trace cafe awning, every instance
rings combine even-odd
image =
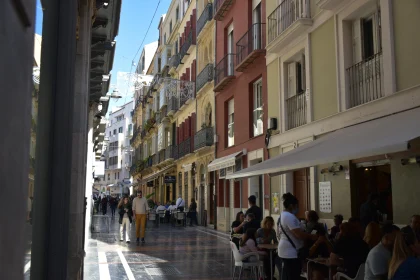
[[[213,171],[218,170],[232,166],[236,165],[235,164],[236,159],[241,156],[245,152],[243,151],[239,151],[241,152],[234,153],[224,157],[218,158],[213,161],[209,164],[207,168],[209,173],[210,172]]]
[[[174,165],[171,165],[167,167],[152,174],[148,176],[142,178],[142,184],[146,184],[146,183],[155,179],[159,176],[163,174],[164,173],[168,173],[170,170],[171,169],[175,167]]]
[[[420,137],[420,108],[416,108],[411,110],[373,120],[337,130],[327,135],[293,150],[285,153],[278,156],[229,175],[227,175],[227,179],[234,179],[250,177],[264,174],[268,174],[274,176],[303,168],[342,161],[355,159],[404,151],[409,149],[409,142],[414,139]]]

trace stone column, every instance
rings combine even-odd
[[[93,147],[94,149],[93,140],[93,122],[94,112],[91,108],[88,115],[87,136],[87,149],[86,154],[87,156],[86,161],[85,186],[85,197],[87,197],[87,207],[85,225],[85,240],[87,241],[90,235],[91,222],[92,194],[92,190],[93,178],[92,178],[94,154]],[[85,251],[87,246],[87,242],[85,244]]]
[[[69,235],[69,250],[67,258],[68,266],[67,279],[82,279],[84,253],[84,249],[83,245],[85,236],[84,227],[85,194],[86,180],[85,170],[87,153],[87,133],[88,121],[90,62],[91,24],[91,7],[87,0],[82,0],[79,6],[79,38],[77,42],[75,73],[75,90],[73,116],[72,141],[71,187],[70,192]]]
[[[0,117],[3,121],[2,125],[4,133],[0,139],[0,169],[1,187],[3,198],[0,207],[0,241],[2,253],[0,253],[0,274],[2,279],[23,279],[24,252],[28,245],[28,241],[25,230],[28,193],[29,155],[30,132],[31,126],[31,105],[33,84],[32,79],[33,56],[34,49],[35,1],[24,1],[24,6],[20,9],[11,4],[16,1],[1,1],[0,24],[1,28],[0,37],[0,86],[1,90]]]

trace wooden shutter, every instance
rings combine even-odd
[[[191,68],[192,69],[191,72],[192,70],[191,76],[191,78],[192,76],[191,81],[196,81],[196,61],[195,59],[192,63]]]
[[[190,81],[190,68],[187,68],[186,71],[186,80],[189,81]]]
[[[194,151],[194,138],[196,131],[196,113],[192,113],[191,118],[191,151]]]

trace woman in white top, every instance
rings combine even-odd
[[[285,193],[282,198],[284,209],[279,220],[280,222],[278,226],[280,234],[280,240],[278,250],[278,254],[283,263],[282,275],[281,280],[296,280],[300,278],[302,267],[302,260],[298,258],[298,250],[302,248],[306,239],[316,240],[319,237],[304,232],[299,221],[295,215],[298,213],[298,199],[290,193]]]

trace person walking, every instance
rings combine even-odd
[[[108,200],[106,197],[107,196],[103,196],[102,200],[101,201],[102,211],[103,215],[106,215],[107,212]]]
[[[126,243],[130,243],[130,233],[129,235],[130,230],[130,226],[132,222],[132,218],[133,214],[132,207],[129,201],[128,197],[123,197],[120,201],[118,205],[119,213],[119,222],[121,226],[120,227],[120,241],[124,241],[124,228],[125,226],[126,238]]]
[[[118,202],[116,197],[112,196],[111,197],[109,203],[110,204],[111,212],[112,217],[115,217],[115,214]]]
[[[146,215],[147,210],[148,206],[147,201],[142,195],[142,191],[138,191],[137,193],[137,197],[133,200],[132,209],[135,220],[136,228],[136,242],[138,246],[139,244],[139,238],[141,238],[141,242],[145,244],[145,238],[144,240],[145,235]],[[141,227],[141,232],[140,230]]]
[[[189,207],[189,211],[188,213],[190,220],[190,226],[194,225],[193,224],[193,221],[198,227],[197,214],[197,204],[194,198],[192,198],[191,201],[191,203]]]

